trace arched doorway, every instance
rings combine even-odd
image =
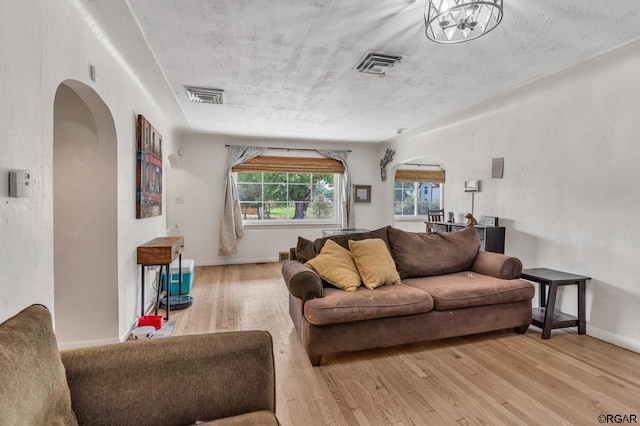
[[[112,115],[105,104],[93,89],[77,81],[67,80],[58,87],[54,101],[53,174],[54,235],[54,294],[56,335],[60,344],[66,343],[109,340],[118,337],[117,196],[117,149],[115,128]]]

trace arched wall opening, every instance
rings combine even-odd
[[[54,102],[53,151],[54,257],[54,294],[56,335],[60,345],[117,338],[119,329],[118,319],[117,208],[117,148],[115,127],[113,118],[107,106],[93,89],[78,81],[66,80],[57,89]]]
[[[393,202],[389,208],[394,209],[395,205],[396,197],[395,181],[396,171],[400,169],[417,170],[445,170],[442,160],[433,157],[425,156],[416,156],[418,157],[399,158],[394,163],[389,166],[388,175],[388,179],[391,183],[386,187],[391,191],[390,198]],[[394,210],[393,215],[393,226],[411,232],[425,232],[426,224],[426,216],[407,216],[409,217],[396,216]],[[444,195],[444,191],[440,191],[440,205],[444,206],[445,199]]]

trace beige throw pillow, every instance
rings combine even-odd
[[[397,284],[401,281],[392,258],[385,242],[381,239],[366,239],[368,240],[355,241],[349,240],[349,246],[356,266],[365,287],[372,290],[386,284]]]
[[[333,241],[328,239],[317,256],[305,263],[305,266],[309,267],[321,276],[324,280],[337,287],[346,291],[356,291],[357,287],[361,285],[361,279],[357,268],[350,252]]]

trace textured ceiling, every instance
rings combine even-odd
[[[453,45],[440,45],[427,40],[424,33],[424,0],[126,0],[193,130],[212,133],[254,136],[352,141],[382,141],[394,136],[398,128],[413,129],[640,38],[640,0],[597,1],[593,0],[504,0],[504,20],[492,33],[470,42]],[[356,63],[369,50],[403,54],[405,59],[382,76],[362,74],[354,70]],[[225,105],[198,104],[189,102],[184,85],[216,88],[225,90]]]

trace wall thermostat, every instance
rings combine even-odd
[[[33,184],[32,177],[31,173],[27,170],[10,170],[9,173],[9,197],[31,197],[33,194]]]

